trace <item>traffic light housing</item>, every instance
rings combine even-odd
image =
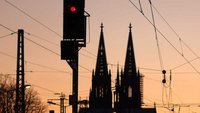
[[[69,40],[75,40],[80,42],[84,42],[85,44],[86,36],[86,17],[84,16],[85,0],[64,0],[64,16],[63,21],[64,25],[63,30],[63,38]]]

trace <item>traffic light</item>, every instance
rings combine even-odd
[[[73,39],[81,41],[85,41],[86,35],[86,17],[84,16],[85,0],[64,0],[64,16],[63,21],[64,25],[63,30],[63,38],[66,39],[71,39],[69,40]]]

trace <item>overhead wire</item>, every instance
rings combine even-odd
[[[60,56],[60,54],[53,51],[54,50],[49,49],[46,47],[32,40],[25,37],[25,39],[41,47],[54,54]],[[83,66],[82,67],[79,63],[79,67],[80,67],[90,72],[92,72],[92,71]]]
[[[16,33],[17,32],[15,32],[2,36],[0,36],[0,39],[3,38],[10,36]]]
[[[44,27],[58,35],[55,31],[51,29],[47,26],[42,23],[38,20],[31,16],[29,15],[31,14],[29,14],[12,3],[7,0],[5,0],[6,2],[16,9],[30,18],[40,24]],[[47,48],[42,45],[37,43],[34,41],[30,39],[27,38],[25,39],[45,49],[53,53],[54,54],[61,56],[59,54]],[[38,36],[31,33],[25,32],[25,33],[29,35],[37,38],[47,42],[51,44],[55,45],[59,46],[58,45],[41,37]],[[82,49],[93,56],[97,57],[97,56],[90,52],[84,49]],[[14,31],[5,26],[1,24],[0,23],[1,26],[9,30],[10,31]],[[80,54],[84,56],[88,57],[90,57],[81,53]],[[85,69],[89,71],[89,69],[86,69],[85,67]],[[92,57],[89,58],[94,59]],[[62,36],[60,35],[59,35],[60,37]],[[84,67],[82,66],[81,66],[82,68]]]
[[[96,58],[97,58],[97,55],[96,55],[89,51],[85,49],[81,49],[84,51],[88,53]]]
[[[26,39],[36,44],[41,47],[46,49],[54,53],[55,54],[60,55],[55,52],[51,50],[50,50],[47,48],[37,43],[36,43],[33,41],[29,39]],[[19,8],[12,4],[10,5],[12,5],[23,13],[37,22],[37,20],[36,20],[29,15],[25,12],[24,11],[19,9]],[[4,1],[7,1],[9,3],[11,3],[6,0]],[[42,23],[38,22],[39,23],[41,24]],[[44,24],[42,24],[42,25],[43,25]],[[89,71],[89,70],[88,69],[88,71]]]
[[[172,68],[171,70],[174,70],[179,68],[189,63],[187,62],[184,63]],[[192,62],[198,59],[200,59],[200,57],[196,57],[198,58],[195,58],[189,61],[190,62]]]
[[[36,38],[44,41],[55,46],[60,47],[59,45],[51,41],[47,40],[46,39],[31,33],[27,32],[24,32],[27,34]],[[40,44],[39,44],[32,40],[28,39],[26,40],[30,41],[35,44],[45,49],[48,49],[48,51],[50,51],[55,54],[60,56],[61,55],[57,53],[51,50],[50,50],[47,48]],[[94,60],[97,60],[95,59],[94,58],[89,56],[82,53],[79,54],[85,56]],[[92,53],[88,51],[83,49],[85,51],[88,53],[91,53],[89,54],[94,55]]]
[[[25,39],[39,46],[44,49],[45,49],[50,52],[59,56],[61,55],[48,48],[32,40],[28,38],[24,37]]]
[[[164,69],[163,64],[162,56],[159,44],[157,31],[156,26],[155,19],[152,7],[152,3],[151,0],[149,0],[151,11],[153,24],[155,36],[157,46],[159,59],[160,63],[161,70],[163,70]]]
[[[183,51],[182,42],[181,38],[179,38],[180,45],[182,54],[182,57],[184,55]]]
[[[178,54],[182,56],[182,58],[191,66],[196,73],[198,73],[199,76],[200,74],[200,72],[193,66],[194,65],[190,63],[188,59],[184,56],[183,57],[182,54],[174,45],[173,45],[161,31],[156,27],[155,27],[157,31],[166,41]],[[146,15],[143,15],[146,20],[153,26],[155,25],[149,20],[149,19]],[[141,13],[139,8],[130,0],[129,0],[132,5]]]
[[[140,11],[144,16],[144,13],[142,7],[141,0],[139,0]]]
[[[49,27],[44,24],[30,15],[26,12],[12,3],[7,0],[4,1],[6,2],[13,7],[25,15],[30,18],[44,27],[52,32],[58,36],[62,38],[62,36],[53,30]],[[40,44],[37,43],[30,39],[26,38],[24,38],[31,42],[49,51],[55,54],[61,56],[59,54],[45,47]],[[82,66],[81,67],[89,71],[90,70]]]
[[[14,31],[5,26],[1,24],[0,25],[1,26],[9,30],[10,31]],[[28,33],[26,33],[30,35],[41,39],[42,38],[35,35]],[[86,50],[83,51],[85,51],[92,55],[96,57],[97,56],[92,53]],[[43,40],[50,43],[55,45],[55,43],[50,42],[50,41],[42,39]],[[53,51],[50,52],[54,52],[53,53],[58,55],[59,54]],[[84,56],[86,56],[86,55],[81,54]],[[43,45],[39,45],[37,46],[41,46]],[[33,42],[33,43],[37,44],[34,42]],[[154,5],[153,7],[155,8]],[[43,48],[45,48],[44,46]],[[30,41],[30,40],[29,39],[29,41]],[[88,57],[89,56],[87,56],[87,57]]]
[[[179,40],[181,48],[181,55],[184,56],[183,50],[182,43],[191,51],[194,56],[196,56],[196,58],[186,62],[186,63],[180,65],[173,68],[172,70],[176,69],[184,65],[189,63],[190,65],[191,63],[191,62],[195,60],[200,58],[197,54],[197,53],[192,50],[191,47],[187,46],[189,45],[185,43],[180,36],[175,30],[169,23],[168,21],[167,23],[167,21],[157,9],[152,3],[152,5],[153,7],[158,14],[169,27],[177,37]],[[196,70],[195,68],[196,73],[198,71],[198,73],[199,73],[198,69],[197,71]]]
[[[62,38],[62,36],[55,31],[51,29],[51,28],[47,26],[38,20],[34,18],[26,12],[15,5],[10,2],[6,0],[5,1],[19,11],[25,15],[30,18],[44,27],[58,36]],[[39,44],[32,40],[27,38],[24,38],[27,40],[45,49],[59,56],[61,56],[59,54],[45,47],[40,44]],[[79,64],[80,67],[86,70],[92,72],[90,70],[80,65]],[[54,44],[52,43],[48,41],[49,43]],[[34,36],[33,34],[32,36]],[[37,37],[36,35],[35,37]],[[47,41],[46,39],[45,41]]]
[[[56,43],[48,40],[40,36],[38,36],[29,32],[24,32],[27,34],[41,40],[53,45],[58,47],[60,46]]]
[[[7,27],[2,24],[0,24],[0,26],[1,26],[6,29],[13,33],[15,32],[15,31]]]
[[[163,64],[162,56],[161,51],[159,45],[158,37],[157,32],[155,21],[154,16],[152,5],[152,4],[151,0],[149,0],[149,2],[151,10],[153,24],[154,30],[156,41],[158,52],[159,59],[160,63],[161,70],[163,70],[162,73],[163,71],[164,78],[163,76],[164,79],[162,81],[163,85],[162,92],[162,102],[164,107],[165,105],[164,99],[164,95],[165,93],[165,97],[167,101],[168,109],[169,107],[169,102],[167,93],[166,80],[166,76],[165,73],[167,72],[162,69],[164,69]]]
[[[143,13],[140,11],[143,15],[149,22],[150,23],[154,26],[155,31],[155,35],[157,30],[169,44],[187,61],[187,63],[189,63],[192,68],[200,75],[200,74],[196,68],[190,63],[186,57],[184,57],[183,53],[182,44],[181,47],[181,52],[177,49],[176,48],[162,33],[163,32],[158,31],[160,30],[155,26],[155,22],[154,19],[153,17],[153,24],[148,18],[148,17],[145,16],[144,13]],[[170,75],[170,88],[169,95],[169,102],[167,102],[168,104],[168,109],[170,106],[169,105],[171,101],[172,97],[171,90],[172,92],[171,85],[171,72]],[[164,93],[166,89],[165,86],[166,88],[165,84],[163,84],[162,95],[162,100],[163,106],[165,106],[164,103],[164,97],[163,99],[164,95],[164,94],[166,94],[166,95],[165,95],[167,99],[168,97],[167,96],[167,93],[166,93]],[[134,7],[135,5],[135,7],[139,12],[139,8],[130,0],[129,0],[133,5]],[[153,16],[154,17],[153,14],[152,6],[153,6],[151,2],[151,0],[149,0],[151,6],[152,18]],[[181,40],[179,37],[179,39],[181,45]]]
[[[31,82],[31,86],[34,86],[46,91],[53,93],[55,93],[57,92],[50,89],[42,87],[38,85],[32,84]]]
[[[43,48],[57,55],[59,55],[59,54],[45,47],[40,44],[37,43],[32,40],[29,39],[25,37],[25,39]],[[13,6],[23,13],[27,16],[29,17],[40,24],[45,27],[48,27],[44,25],[32,17],[22,10],[15,6],[16,5],[10,4]],[[54,91],[44,88],[43,88],[39,86],[36,87],[38,87],[45,90],[52,92],[54,92]],[[82,66],[78,65],[81,67],[91,72],[91,71]],[[4,0],[6,1],[8,0]],[[10,3],[9,1],[8,3]],[[49,30],[51,30],[50,28]],[[34,36],[33,34],[32,36]],[[37,37],[36,35],[35,37]],[[45,41],[47,41],[46,39]],[[35,84],[34,86],[36,86]],[[28,32],[28,34],[29,34],[29,33]],[[30,62],[29,61],[29,63],[30,63]],[[113,81],[112,80],[112,82],[113,82]]]
[[[156,29],[157,29],[157,28],[156,27]],[[183,52],[182,53],[183,55]],[[89,69],[89,71],[90,71],[90,70]]]
[[[34,86],[49,92],[53,93],[57,92],[52,90],[51,90],[47,88],[42,87],[31,83],[26,83],[32,86]],[[16,81],[16,78],[14,78],[10,76],[8,76],[12,74],[0,74],[1,75],[8,75],[7,77],[15,81]],[[15,73],[14,75],[16,75]]]
[[[59,37],[62,38],[62,36],[58,33],[49,27],[38,20],[23,10],[12,3],[7,0],[3,0],[7,3],[8,3],[8,4],[16,9],[31,19],[42,26],[50,31],[55,34]]]
[[[25,60],[26,63],[30,63],[30,64],[34,65],[48,69],[60,72],[69,73],[71,72],[64,71],[54,68],[47,66],[39,64]],[[7,56],[14,59],[17,59],[17,57],[10,55],[4,52],[0,51],[0,54]]]
[[[152,5],[153,7],[158,14],[164,21],[174,33],[177,37],[177,39],[178,37],[182,44],[183,43],[193,54],[197,57],[199,57],[196,52],[195,52],[188,46],[189,45],[185,43],[180,36],[179,34],[178,36],[178,34],[175,30],[167,21],[157,9],[152,3]]]
[[[44,49],[56,55],[60,56],[60,54],[55,52],[55,51],[52,50],[47,48],[47,47],[44,46],[26,37],[24,37],[25,39],[37,45],[38,46],[39,46]],[[0,23],[1,26],[8,30],[13,32],[13,30],[1,24]],[[86,68],[86,67],[79,65],[80,67],[90,72],[92,71]],[[37,36],[27,32],[25,32],[26,34],[31,35],[36,37]],[[5,55],[10,56],[10,55],[3,53]],[[38,37],[39,38],[40,38],[42,37]],[[1,51],[0,53],[2,53]],[[85,56],[87,56],[86,54]],[[49,42],[49,41],[48,40],[48,42]],[[83,55],[83,54],[82,53],[82,55]]]

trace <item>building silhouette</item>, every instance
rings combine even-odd
[[[141,79],[139,71],[137,72],[135,60],[135,56],[133,47],[132,34],[131,28],[132,28],[131,24],[130,23],[129,30],[128,44],[127,46],[125,63],[124,68],[124,73],[122,70],[121,75],[121,81],[120,79],[119,68],[116,70],[118,70],[117,73],[116,90],[115,93],[116,97],[115,102],[115,109],[126,109],[137,108],[141,108],[142,98],[141,93],[142,95],[140,84],[141,81],[139,80]]]
[[[98,52],[96,66],[95,72],[93,69],[92,78],[92,87],[90,93],[89,101],[89,105],[91,109],[112,109],[112,99],[111,82],[111,73],[110,69],[108,73],[108,71],[106,55],[104,40],[103,28],[103,24],[102,23],[101,28],[100,38]]]
[[[127,45],[125,62],[124,69],[119,70],[119,66],[117,66],[117,75],[115,85],[115,90],[113,91],[114,95],[114,100],[112,100],[112,96],[111,77],[111,73],[110,69],[108,72],[106,54],[103,31],[103,24],[101,24],[101,28],[99,45],[97,59],[95,72],[93,69],[92,78],[92,86],[90,91],[89,104],[89,108],[81,108],[78,113],[115,113],[113,112],[120,113],[156,113],[156,108],[142,108],[143,98],[143,78],[142,73],[141,75],[138,69],[137,71],[136,65],[132,35],[132,27],[130,23],[129,30],[128,43]],[[114,102],[114,105],[111,103]]]

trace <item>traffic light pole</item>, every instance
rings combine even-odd
[[[83,13],[85,13],[85,0],[63,0],[64,6],[63,10],[64,8],[63,25],[63,39],[61,42],[61,58],[62,60],[66,60],[68,64],[69,64],[73,71],[72,95],[68,96],[70,97],[69,100],[70,105],[72,105],[72,113],[78,113],[78,61],[79,53],[78,55],[79,48],[84,47],[86,47],[86,17],[90,16],[89,15],[87,16]]]
[[[77,45],[77,46],[74,46],[74,50],[75,49],[73,53],[74,55],[74,59],[72,60],[67,60],[68,64],[69,64],[73,71],[73,80],[72,80],[73,82],[72,89],[73,87],[72,92],[72,99],[71,97],[72,101],[72,113],[78,113],[78,55],[79,57],[78,50],[79,52],[78,47],[79,49],[78,45],[76,43],[75,45]]]
[[[73,105],[72,106],[72,113],[77,113],[78,109],[78,51],[74,54],[76,54],[75,57],[76,57],[75,60],[76,58],[75,64],[75,68],[73,70],[73,89],[71,90],[73,90],[72,94],[73,92],[74,99],[75,101]]]

